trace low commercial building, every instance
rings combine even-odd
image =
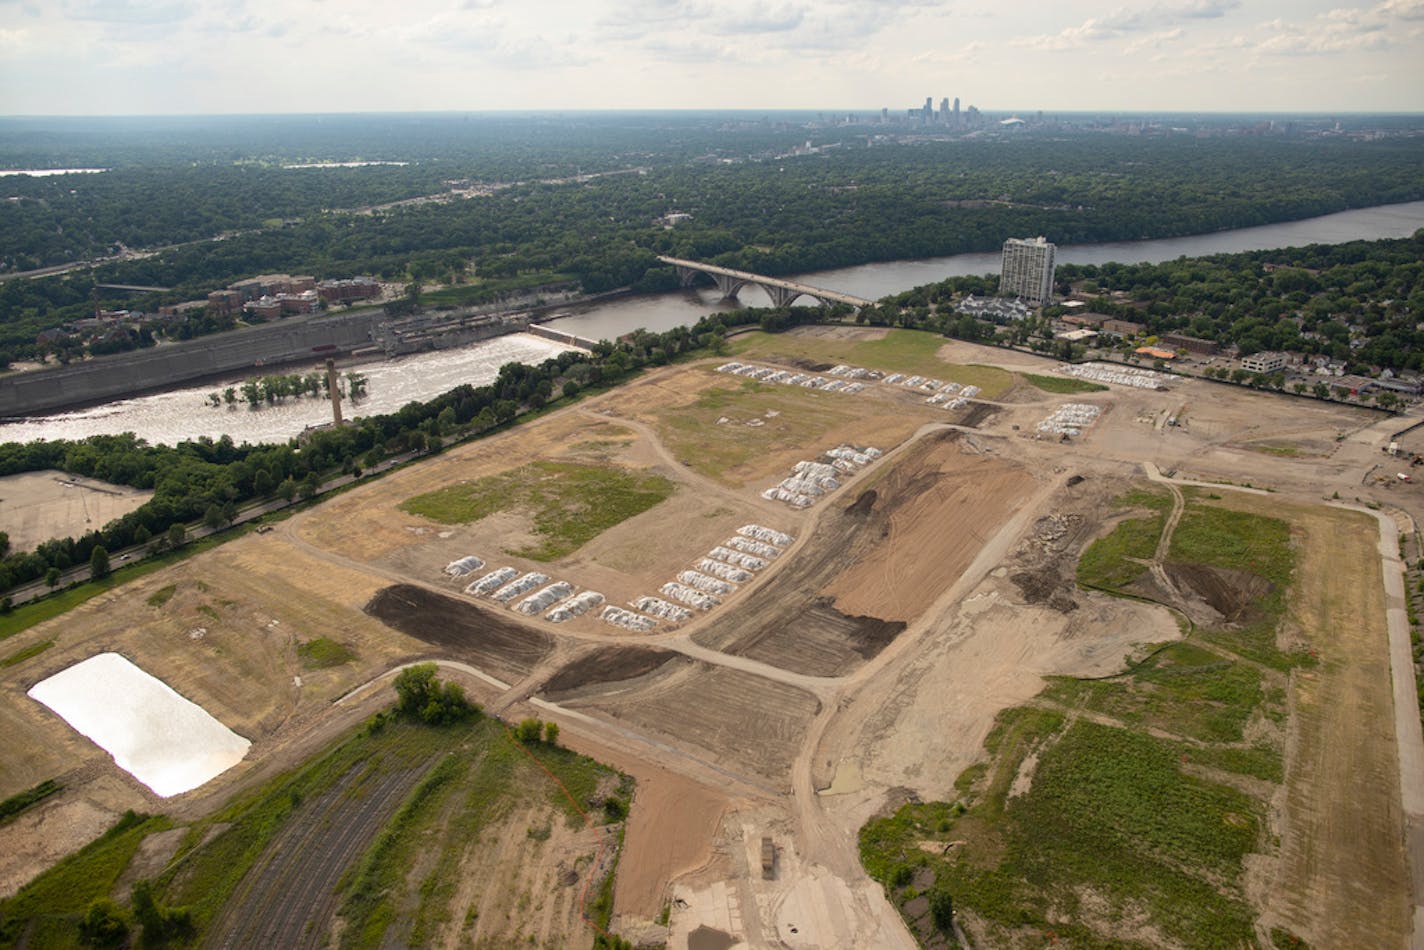
[[[1101,332],[1105,335],[1121,338],[1133,337],[1142,333],[1145,328],[1142,324],[1130,321],[1115,319],[1107,319],[1101,326]]]
[[[1271,373],[1285,368],[1290,361],[1288,355],[1282,352],[1274,351],[1263,351],[1241,358],[1242,368],[1252,373]]]
[[[1134,351],[1137,355],[1156,360],[1172,360],[1176,358],[1176,351],[1150,346],[1143,346],[1138,348]]]
[[[1218,343],[1212,341],[1176,333],[1163,335],[1160,339],[1161,343],[1172,348],[1197,355],[1216,355],[1221,351]]]

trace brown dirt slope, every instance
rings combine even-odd
[[[399,631],[440,648],[446,654],[460,657],[496,676],[512,680],[527,674],[553,649],[553,641],[548,635],[473,604],[435,593],[413,585],[398,584],[379,590],[366,606],[366,612]]]
[[[906,622],[919,616],[970,564],[984,542],[1034,488],[1034,478],[1023,468],[982,452],[973,440],[954,432],[943,432],[922,440],[916,449],[875,483],[873,500],[863,495],[847,514],[863,517],[856,555],[828,589],[840,611]]]
[[[618,683],[651,673],[679,655],[672,652],[633,646],[611,646],[597,648],[565,666],[542,685],[540,693],[551,698],[583,687],[611,683]]]

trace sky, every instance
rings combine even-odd
[[[1159,0],[1113,3],[1055,0],[399,0],[0,0],[0,115],[643,109],[896,110],[956,96],[987,111],[1424,112],[1424,0],[1384,0],[1348,5],[1349,0]]]

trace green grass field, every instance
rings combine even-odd
[[[561,462],[539,461],[504,473],[444,488],[406,500],[401,505],[402,510],[445,524],[470,524],[501,510],[528,513],[540,543],[506,553],[539,561],[552,561],[574,551],[604,531],[655,506],[672,495],[675,486],[668,478],[654,474],[641,474],[621,468]]]
[[[1049,376],[1027,373],[1021,373],[1022,378],[1035,387],[1045,392],[1057,394],[1071,394],[1103,391],[1107,391],[1109,387],[1087,380]]]
[[[996,398],[1013,385],[1013,374],[1000,368],[975,364],[955,364],[940,359],[935,353],[948,342],[944,337],[925,331],[894,329],[878,340],[839,340],[796,333],[769,334],[757,332],[741,335],[730,341],[733,355],[750,359],[778,356],[809,359],[833,364],[840,363],[891,372],[922,375],[980,387],[985,398]]]
[[[1114,590],[1125,587],[1144,574],[1148,568],[1139,562],[1153,557],[1171,506],[1171,496],[1161,489],[1144,490],[1140,489],[1131,492],[1116,501],[1118,510],[1142,509],[1148,513],[1146,517],[1131,517],[1118,524],[1110,534],[1093,542],[1080,558],[1077,574],[1078,583],[1085,587]]]

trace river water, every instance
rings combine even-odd
[[[153,444],[172,444],[197,437],[230,435],[236,443],[284,442],[307,427],[332,421],[330,402],[319,398],[298,398],[253,410],[240,401],[236,407],[211,407],[208,394],[241,382],[248,374],[238,374],[227,380],[126,399],[84,409],[48,416],[28,418],[0,425],[0,442],[22,442],[40,439],[78,439],[93,435],[132,432]],[[494,381],[501,366],[509,362],[539,363],[571,348],[562,344],[527,334],[513,334],[463,348],[418,354],[354,367],[367,377],[367,395],[357,406],[343,402],[344,418],[392,413],[411,401],[426,400],[466,383],[477,386]],[[280,373],[315,372],[322,364],[305,367],[282,367]]]
[[[317,399],[296,399],[260,410],[212,408],[205,403],[208,393],[241,380],[240,374],[231,380],[114,402],[88,409],[0,424],[0,442],[83,437],[131,431],[152,443],[170,444],[204,435],[216,438],[226,433],[238,442],[286,441],[307,426],[330,421],[329,404]],[[1058,247],[1056,262],[1080,264],[1159,262],[1182,257],[1356,240],[1406,237],[1424,225],[1424,201],[1348,211],[1306,220],[1180,238]],[[537,363],[567,348],[539,337],[517,334],[459,349],[418,354],[359,367],[369,380],[367,398],[354,410],[348,404],[343,411],[349,416],[388,413],[411,401],[429,399],[465,382],[477,386],[494,380],[500,366],[513,361]],[[723,301],[712,288],[624,298],[558,311],[548,326],[588,338],[614,338],[640,328],[659,332],[698,321],[702,316],[743,306],[770,306],[770,301],[758,288],[747,286],[736,302]],[[955,276],[996,273],[1001,256],[994,252],[882,263],[796,275],[793,280],[872,299]]]

